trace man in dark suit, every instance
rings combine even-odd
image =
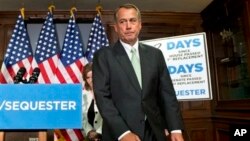
[[[182,119],[172,82],[162,53],[160,50],[138,42],[138,36],[141,29],[141,17],[139,9],[134,5],[130,4],[126,4],[121,6],[116,10],[114,15],[115,21],[115,31],[117,32],[119,39],[113,47],[103,48],[96,52],[93,61],[93,76],[94,92],[99,110],[103,118],[103,141],[167,141],[167,129],[171,132],[170,137],[172,141],[183,141],[182,133],[183,127]],[[139,65],[134,66],[135,62],[133,58],[137,59]],[[133,50],[131,54],[131,49]]]

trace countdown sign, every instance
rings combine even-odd
[[[167,68],[171,76],[172,81],[176,92],[177,100],[211,100],[212,98],[211,82],[210,73],[208,53],[207,48],[206,35],[203,31],[202,33],[190,34],[179,36],[170,37],[164,38],[160,38],[151,40],[147,40],[141,41],[141,43],[150,45],[160,49],[163,53],[167,66]]]

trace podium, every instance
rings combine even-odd
[[[0,102],[0,141],[54,141],[54,129],[82,129],[82,85],[80,84],[15,84],[0,84],[0,95],[1,93]]]
[[[54,139],[53,130],[12,130],[10,131],[1,131],[0,134],[0,141],[53,141]]]

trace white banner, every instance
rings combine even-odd
[[[170,73],[171,77],[176,92],[177,100],[211,100],[212,98],[211,82],[208,55],[206,39],[206,35],[203,31],[202,33],[190,34],[179,36],[169,37],[165,38],[161,38],[150,40],[141,41],[141,43],[150,45],[160,49],[163,52],[165,60],[167,64],[167,67]]]

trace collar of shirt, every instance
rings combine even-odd
[[[128,44],[126,43],[125,43],[120,40],[120,41],[126,52],[130,60],[132,56],[131,51],[131,49],[134,48],[136,49],[136,55],[139,59],[139,52],[138,47],[139,49],[139,43],[137,39],[136,43],[132,46]]]

